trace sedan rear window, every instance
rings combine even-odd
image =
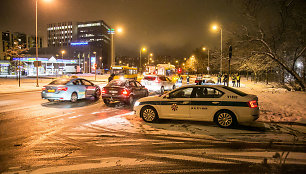
[[[157,78],[154,76],[146,76],[142,79],[150,81],[153,81]]]
[[[228,90],[240,96],[244,96],[249,95],[245,93],[236,89],[230,87],[224,86],[223,87],[223,88]]]
[[[117,86],[124,86],[126,81],[122,80],[113,80],[105,86],[108,86],[106,87]]]
[[[65,85],[71,80],[69,79],[58,79],[53,81],[48,85]]]

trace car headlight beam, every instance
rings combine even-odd
[[[134,104],[134,107],[139,106],[140,102],[138,101],[137,100]]]

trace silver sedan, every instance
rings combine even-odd
[[[91,97],[95,97],[95,99],[99,99],[101,95],[101,91],[100,87],[85,79],[79,78],[63,78],[61,79],[57,79],[53,81],[49,84],[43,87],[42,90],[41,95],[42,99],[47,99],[50,101],[58,100],[75,102],[79,99],[87,98]]]

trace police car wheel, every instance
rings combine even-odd
[[[48,99],[49,102],[53,102],[55,100],[51,99]]]
[[[73,92],[75,93],[72,93],[71,98],[71,102],[75,103],[76,101],[77,103],[78,97],[77,93]]]
[[[157,121],[158,117],[157,111],[152,107],[150,106],[146,106],[142,108],[140,112],[141,118],[146,122],[153,122]]]
[[[236,117],[231,113],[227,111],[223,111],[219,112],[216,116],[216,119],[215,120],[218,126],[225,128],[234,127],[232,126],[236,125]]]

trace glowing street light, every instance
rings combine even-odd
[[[137,71],[141,71],[142,69],[141,58],[142,52],[145,52],[146,50],[146,48],[144,47],[140,49],[140,57],[139,70]]]
[[[221,37],[221,42],[220,51],[221,49],[220,54],[220,72],[222,75],[222,58],[223,60],[222,55],[222,30],[221,26],[213,25],[212,28],[212,30],[217,31],[219,28]]]

